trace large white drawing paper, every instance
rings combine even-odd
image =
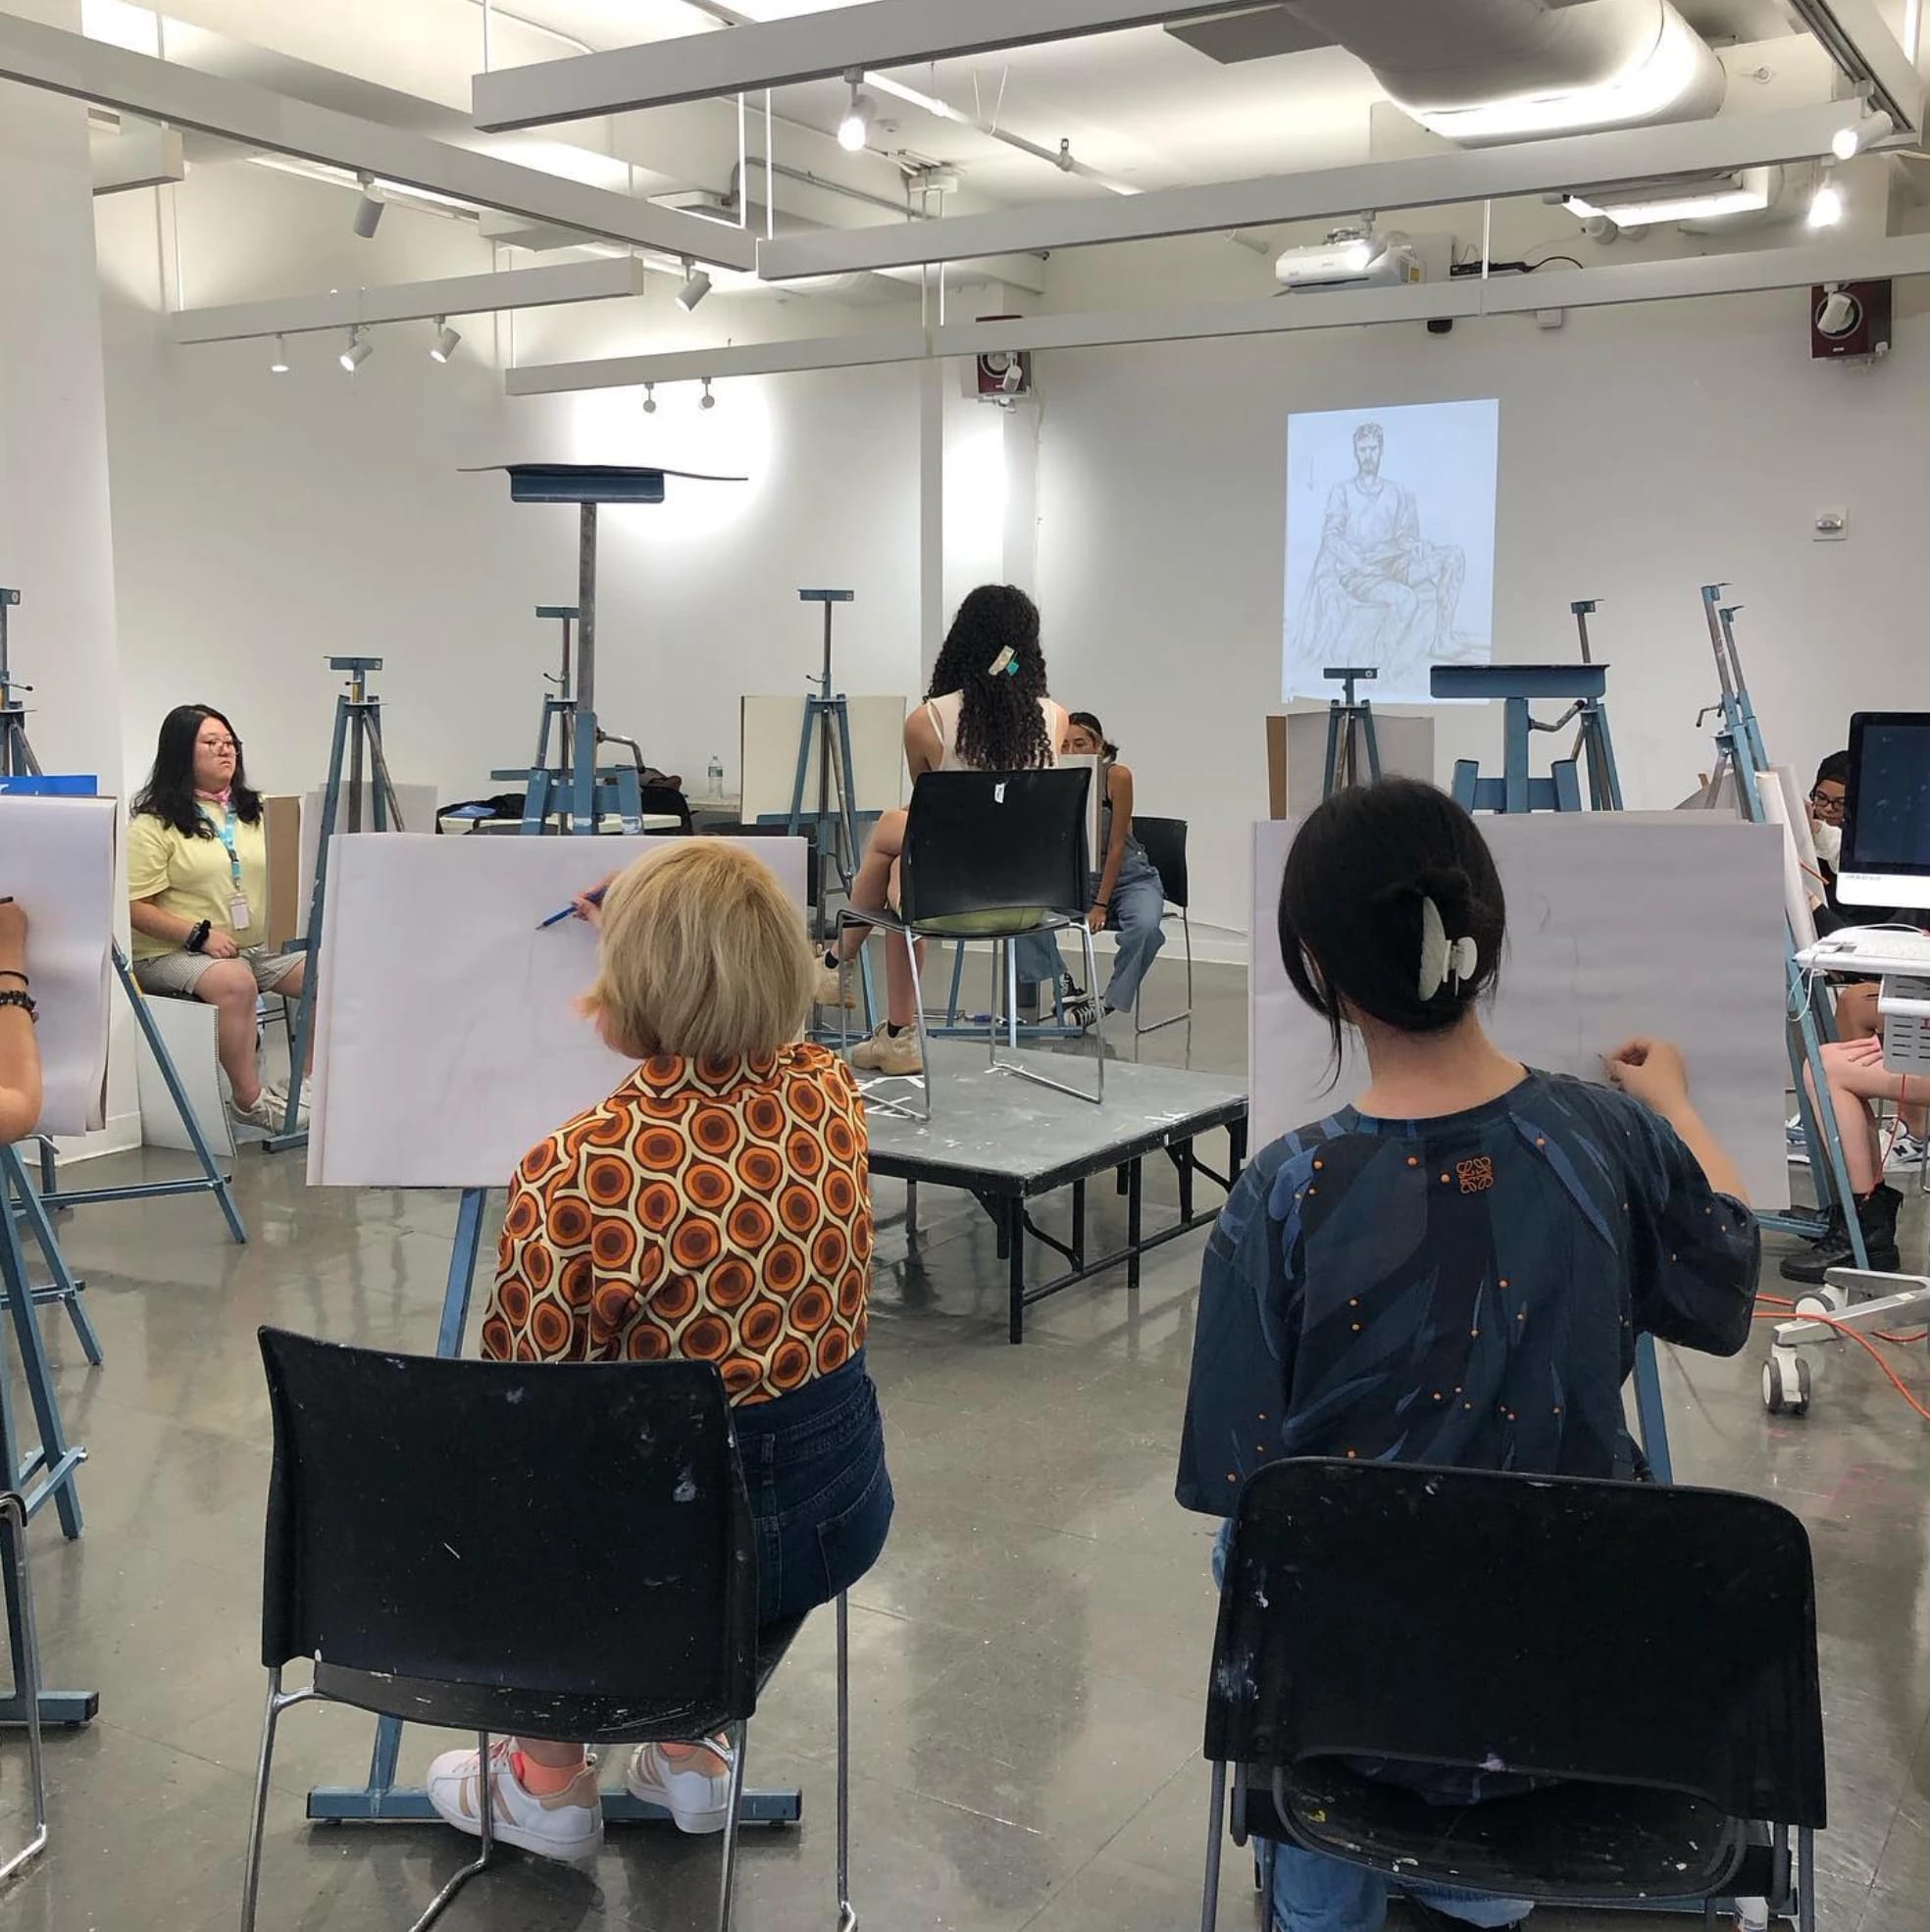
[[[317,1050],[308,1177],[315,1185],[502,1187],[529,1146],[615,1088],[632,1064],[610,1051],[572,1003],[594,977],[595,935],[574,918],[540,931],[537,923],[605,874],[671,842],[646,837],[450,839],[413,834],[333,840],[318,994]],[[766,839],[742,842],[772,869],[802,911],[805,892],[805,842]]]
[[[36,1038],[43,1072],[44,1101],[38,1130],[49,1135],[77,1135],[104,1127],[115,899],[118,806],[113,798],[0,796],[0,893],[17,898],[28,917],[27,967],[38,1011]]]
[[[326,804],[326,789],[318,787],[303,793],[300,813],[297,897],[295,902],[298,925],[294,935],[270,934],[272,944],[305,934],[311,908],[316,860]],[[397,784],[393,788],[403,826],[387,825],[384,831],[402,830],[411,833],[434,833],[438,791],[432,785]],[[360,790],[358,825],[362,833],[375,831],[374,787],[366,778]],[[335,836],[347,836],[351,816],[351,792],[345,777],[338,800]]]
[[[1289,420],[1283,698],[1328,698],[1337,687],[1322,675],[1328,667],[1373,667],[1379,678],[1364,693],[1377,703],[1429,702],[1432,664],[1486,664],[1492,660],[1496,511],[1498,466],[1498,401],[1487,399],[1294,414]]]
[[[1780,828],[1696,814],[1548,814],[1481,819],[1506,894],[1509,942],[1489,1025],[1502,1050],[1544,1070],[1601,1080],[1600,1055],[1631,1035],[1674,1038],[1686,1048],[1696,1105],[1739,1167],[1756,1205],[1787,1205],[1785,993],[1784,835]],[[1296,821],[1255,825],[1249,1054],[1252,1145],[1257,1146],[1352,1099],[1366,1085],[1365,1060],[1351,1048],[1333,1088],[1328,1031],[1288,984],[1276,938],[1280,883]]]

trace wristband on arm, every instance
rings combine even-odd
[[[201,953],[212,931],[211,921],[204,919],[195,924],[183,941],[183,948],[192,953]]]

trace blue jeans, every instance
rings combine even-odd
[[[1107,929],[1119,935],[1112,971],[1104,995],[1106,1005],[1117,1012],[1131,1009],[1136,1003],[1143,979],[1164,943],[1164,890],[1159,875],[1137,844],[1128,846],[1109,904]],[[1022,983],[1055,983],[1062,967],[1056,935],[1034,935],[1017,941],[1017,976]],[[1092,872],[1088,881],[1089,900],[1096,897],[1101,875]]]
[[[1400,1885],[1370,1869],[1334,1857],[1308,1852],[1283,1840],[1274,1849],[1273,1909],[1280,1932],[1382,1932],[1391,1896],[1412,1897],[1475,1928],[1509,1927],[1528,1915],[1533,1902],[1492,1898],[1439,1885],[1418,1883]],[[1216,1584],[1222,1582],[1231,1524],[1224,1524],[1213,1545],[1212,1569]]]
[[[768,1402],[737,1406],[732,1411],[756,1537],[760,1625],[791,1618],[834,1600],[868,1571],[882,1551],[894,1508],[893,1493],[885,1461],[882,1418],[862,1351],[837,1370]]]

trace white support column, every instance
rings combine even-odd
[[[920,657],[921,690],[928,682],[943,637],[948,613],[945,607],[944,551],[945,387],[950,365],[931,359],[920,368]]]
[[[31,686],[27,732],[47,772],[97,774],[103,791],[123,793],[122,725],[99,293],[95,253],[93,187],[85,107],[78,101],[0,82],[0,262],[6,266],[10,294],[0,305],[0,585],[20,590],[23,603],[9,613],[11,669]],[[131,1022],[118,1009],[106,1135],[89,1138],[101,1150],[139,1143]],[[10,5],[51,25],[78,30],[79,0],[10,0]]]

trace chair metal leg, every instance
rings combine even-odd
[[[1799,1932],[1815,1932],[1816,1918],[1814,1876],[1814,1834],[1806,1827],[1798,1831],[1798,1866],[1797,1897]]]
[[[1184,1010],[1150,1024],[1142,1024],[1139,1016],[1143,1006],[1143,981],[1135,1004],[1134,1019],[1136,1036],[1142,1037],[1190,1020],[1194,1010],[1194,962],[1188,909],[1179,908],[1182,923],[1187,972],[1187,992]]]
[[[27,1737],[28,1772],[32,1795],[34,1833],[29,1843],[0,1865],[0,1884],[25,1867],[45,1849],[49,1837],[40,1717],[41,1689],[31,1592],[26,1555],[26,1513],[21,1499],[11,1492],[0,1493],[0,1517],[6,1521],[6,1558],[15,1587],[12,1593],[21,1626],[15,1652],[20,1660],[20,1679],[15,1688],[22,1704]]]
[[[730,1797],[724,1831],[723,1856],[717,1923],[718,1932],[731,1932],[740,1809],[747,1751],[747,1722],[734,1726]]]
[[[1102,1028],[1095,1026],[1090,1030],[1095,1061],[1095,1088],[1090,1090],[1051,1078],[1016,1061],[999,1059],[996,1021],[994,1014],[991,1068],[1097,1105],[1103,1104],[1105,1062],[1105,1044]],[[1081,921],[1080,927],[1088,984],[1096,982],[1096,959],[1091,928]]]
[[[253,1932],[256,1917],[263,1841],[274,1750],[279,1715],[294,1704],[316,1700],[317,1695],[311,1688],[284,1694],[281,1688],[281,1668],[278,1666],[270,1670],[251,1818],[244,1863],[243,1894],[240,1917],[240,1932]]]
[[[426,1932],[469,1880],[486,1868],[492,1860],[494,1849],[492,1790],[488,1764],[490,1741],[488,1733],[479,1733],[478,1798],[480,1820],[480,1852],[476,1859],[453,1874],[425,1911],[409,1928],[409,1932]]]
[[[837,1875],[838,1904],[838,1932],[854,1932],[859,1919],[850,1900],[849,1867],[849,1651],[848,1595],[840,1592],[836,1603],[837,1743]]]
[[[1224,1762],[1217,1761],[1212,1764],[1208,1832],[1201,1918],[1201,1932],[1216,1932],[1218,1897],[1221,1865],[1222,1834],[1224,1826],[1227,1769]]]

